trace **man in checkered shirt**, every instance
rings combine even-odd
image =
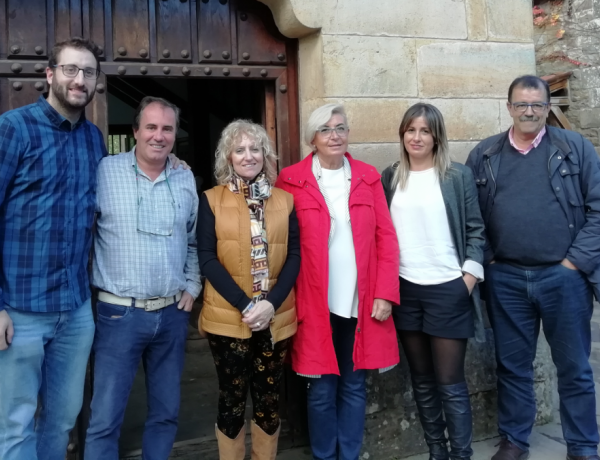
[[[146,377],[148,412],[143,438],[143,455],[145,459],[167,460],[175,438],[180,399],[180,380],[183,367],[189,315],[194,300],[200,293],[200,277],[196,241],[196,221],[198,202],[195,180],[191,170],[171,169],[169,156],[175,142],[180,109],[164,99],[147,97],[141,101],[136,113],[133,129],[137,143],[132,151],[102,159],[98,172],[97,199],[97,224],[94,252],[92,283],[98,290],[96,335],[94,341],[94,380],[91,418],[86,441],[85,460],[118,460],[118,440],[128,398],[139,363],[143,361]]]

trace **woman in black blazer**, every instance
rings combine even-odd
[[[394,309],[395,324],[410,367],[413,391],[432,460],[471,459],[472,421],[469,394],[464,375],[464,363],[468,338],[475,336],[478,341],[484,341],[483,323],[477,283],[483,280],[483,266],[484,226],[480,213],[474,179],[469,168],[450,160],[444,120],[439,110],[430,104],[418,103],[406,112],[399,128],[401,152],[400,160],[383,171],[382,180],[400,246],[400,306]],[[448,428],[450,453],[444,432]]]

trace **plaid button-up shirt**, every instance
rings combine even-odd
[[[49,312],[73,310],[82,305],[90,296],[87,267],[92,238],[91,232],[94,216],[97,167],[106,150],[100,130],[83,116],[73,125],[52,108],[42,95],[36,103],[7,112],[0,116],[0,311],[7,306],[24,311]]]
[[[173,296],[180,291],[186,291],[196,298],[200,293],[201,287],[196,238],[196,224],[198,205],[196,185],[192,172],[182,168],[172,169],[169,159],[163,173],[153,181],[136,166],[135,147],[132,151],[105,158],[100,164],[98,172],[97,215],[96,237],[94,242],[93,285],[101,290],[123,297],[132,297],[138,299]]]

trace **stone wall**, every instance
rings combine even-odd
[[[573,0],[564,2],[562,9],[558,13],[560,17],[556,24],[545,24],[541,27],[534,28],[534,39],[536,50],[538,76],[567,71],[573,71],[570,81],[571,103],[565,114],[574,129],[588,138],[600,154],[600,0]],[[551,4],[545,3],[539,6],[550,13]],[[560,29],[565,31],[561,39],[556,38]]]
[[[398,156],[398,126],[404,111],[412,104],[425,100],[434,104],[442,110],[449,130],[452,152],[457,159],[463,161],[477,141],[501,131],[510,125],[505,105],[507,87],[516,76],[536,71],[532,36],[531,3],[527,0],[379,0],[375,2],[359,0],[260,0],[271,7],[280,30],[286,35],[299,38],[299,72],[301,120],[304,124],[313,109],[326,102],[343,102],[348,110],[350,126],[350,152],[381,170]],[[305,155],[309,147],[303,146]]]
[[[342,102],[346,105],[350,127],[350,153],[382,170],[399,156],[398,127],[405,110],[416,102],[427,101],[437,106],[445,116],[453,157],[462,162],[478,141],[506,129],[511,123],[506,107],[506,92],[511,81],[519,75],[536,72],[532,35],[531,4],[529,0],[377,0],[260,0],[270,7],[280,31],[289,37],[299,38],[299,64],[300,114],[303,125],[313,109],[327,102]],[[385,459],[400,458],[426,450],[413,399],[406,361],[403,357],[401,366],[385,374],[370,373],[368,384],[368,412],[362,459]],[[488,341],[484,344],[470,343],[467,358],[468,378],[474,412],[476,440],[497,435],[496,416],[495,368],[492,333],[488,328]],[[538,397],[538,422],[548,421],[551,416],[552,368],[546,343],[541,343],[535,367],[536,393]],[[303,146],[305,155],[309,147]]]

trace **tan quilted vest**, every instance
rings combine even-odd
[[[217,258],[248,297],[252,298],[253,279],[251,273],[250,217],[246,201],[242,195],[233,193],[225,186],[217,186],[205,192],[215,217],[215,226],[217,241]],[[291,194],[273,187],[271,196],[265,201],[264,210],[268,245],[269,285],[270,290],[277,282],[277,278],[285,262],[287,255],[289,216],[293,208],[293,198]],[[212,286],[207,279],[204,291],[204,304],[201,314],[201,327],[203,331],[218,335],[245,339],[251,337],[252,331],[242,320],[240,311],[227,302]],[[270,326],[275,343],[295,335],[297,328],[294,289],[277,311],[275,317]]]

